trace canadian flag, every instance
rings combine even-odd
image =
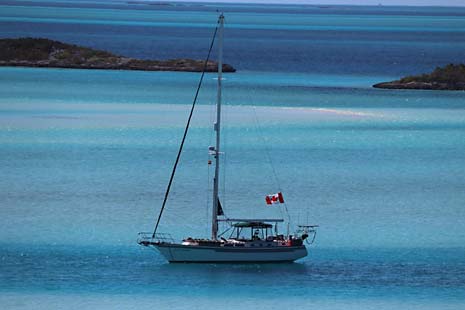
[[[279,192],[277,193],[272,195],[268,195],[265,197],[266,203],[267,205],[271,205],[277,203],[284,203],[284,201],[283,196],[281,192]]]

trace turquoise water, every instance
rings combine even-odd
[[[225,75],[224,137],[225,158],[221,191],[222,204],[228,216],[285,217],[284,209],[265,207],[263,196],[282,189],[294,224],[308,222],[321,225],[309,256],[291,265],[168,265],[158,253],[136,245],[137,231],[151,231],[161,202],[199,76],[191,73],[9,68],[0,68],[0,300],[7,309],[99,309],[208,308],[265,307],[273,310],[294,307],[385,309],[459,309],[464,306],[465,174],[465,92],[377,90],[371,84],[414,72],[421,72],[463,56],[463,8],[407,8],[229,5],[222,7],[227,13],[231,51],[225,60],[239,68],[238,73]],[[4,1],[0,15],[2,36],[46,36],[103,48],[130,55],[178,55],[202,58],[210,35],[215,5],[156,6],[82,1]],[[211,133],[216,77],[208,73],[161,228],[177,238],[209,235],[209,178],[207,149],[213,142]],[[167,49],[151,49],[163,41]],[[378,55],[377,59],[367,59],[366,55]]]

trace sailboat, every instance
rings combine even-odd
[[[221,14],[211,42],[210,49],[205,64],[207,64],[216,37],[218,37],[218,78],[216,112],[216,122],[213,127],[216,134],[216,145],[209,147],[209,153],[212,157],[215,164],[215,172],[213,180],[213,198],[211,238],[187,238],[178,243],[168,234],[157,231],[167,199],[188,130],[195,104],[205,71],[202,74],[175,163],[160,212],[153,232],[147,233],[139,233],[138,243],[143,246],[156,248],[169,262],[200,263],[268,263],[291,262],[307,256],[307,249],[304,242],[314,243],[317,225],[299,225],[296,233],[292,234],[280,234],[278,230],[278,224],[285,221],[281,219],[264,219],[230,218],[225,217],[218,197],[220,174],[220,147],[222,83],[222,65],[224,16]],[[276,202],[284,202],[282,194],[278,194],[266,196],[266,202],[270,204]],[[218,222],[226,222],[230,227],[224,232],[218,233]]]

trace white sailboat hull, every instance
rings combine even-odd
[[[307,255],[307,250],[305,246],[295,246],[279,247],[263,248],[241,247],[188,246],[179,244],[158,244],[153,246],[170,262],[203,263],[265,263],[292,262]]]

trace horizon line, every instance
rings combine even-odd
[[[452,8],[456,7],[461,8],[465,8],[465,3],[458,3],[446,4],[438,2],[439,3],[415,3],[403,4],[397,3],[393,4],[378,2],[380,3],[354,3],[351,1],[343,2],[345,1],[337,1],[333,3],[325,3],[313,2],[306,0],[298,1],[300,0],[292,0],[286,3],[278,0],[254,0],[250,1],[246,0],[179,0],[136,0],[131,2],[138,2],[178,3],[190,3],[221,4],[252,4],[284,6],[289,5],[325,6],[355,6],[378,7],[437,7]],[[122,2],[129,2],[124,0],[117,0]]]

